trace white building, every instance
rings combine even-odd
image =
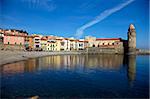
[[[61,50],[70,51],[70,40],[68,38],[64,38],[60,43],[61,43],[61,47],[60,48]]]
[[[77,42],[77,40],[73,38],[68,39],[70,40],[70,50],[77,50],[76,44]]]
[[[84,39],[79,39],[79,41],[77,43],[77,50],[84,50],[85,48]]]
[[[37,50],[41,49],[41,40],[42,36],[40,35],[32,35],[34,36],[33,40],[34,44],[34,49],[39,49]]]

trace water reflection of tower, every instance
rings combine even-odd
[[[129,82],[130,83],[131,83],[135,80],[136,72],[136,56],[134,55],[130,55],[129,57],[128,55],[127,67],[128,65],[127,70],[127,74]]]

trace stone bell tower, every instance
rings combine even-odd
[[[136,54],[136,33],[135,28],[133,24],[130,24],[128,31],[128,53],[131,54]]]

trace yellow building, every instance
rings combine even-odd
[[[55,40],[48,40],[47,43],[47,51],[57,51],[57,41]]]
[[[56,51],[60,51],[61,50],[61,46],[62,38],[57,38],[56,41]]]

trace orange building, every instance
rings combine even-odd
[[[26,36],[25,39],[25,46],[26,50],[33,50],[34,46],[34,44],[33,40],[34,36]]]

